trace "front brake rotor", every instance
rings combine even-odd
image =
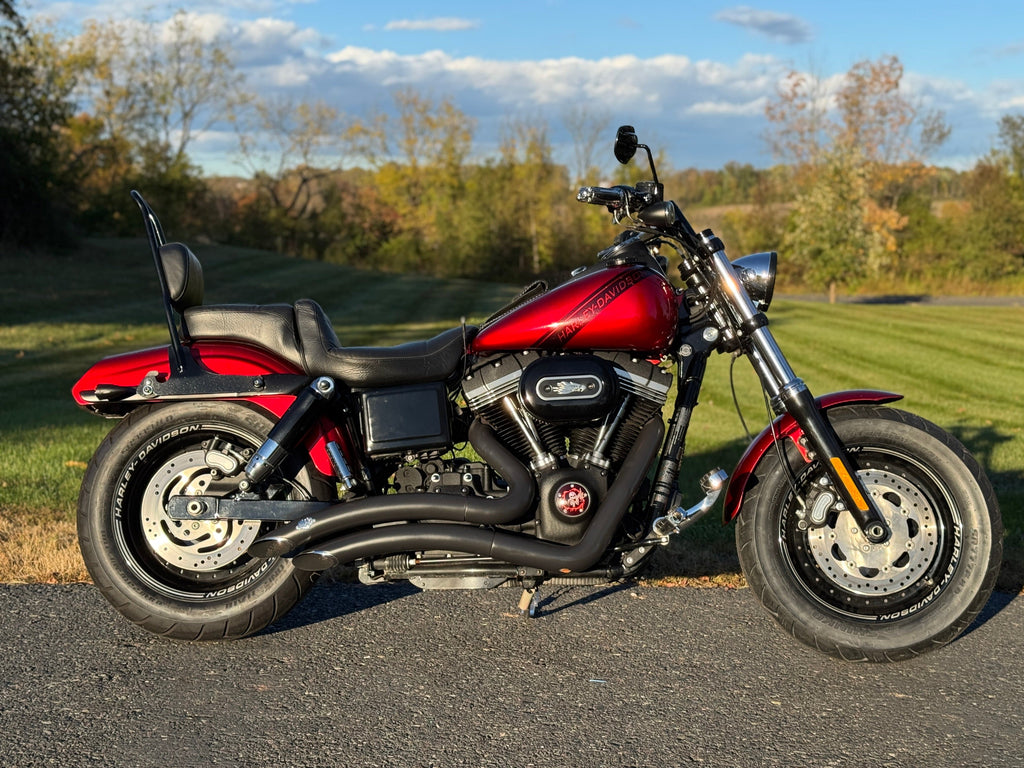
[[[828,579],[847,592],[862,596],[882,596],[898,593],[919,580],[933,562],[939,549],[938,519],[932,506],[916,488],[902,478],[884,470],[871,469],[858,472],[859,477],[882,513],[892,532],[890,539],[881,545],[869,542],[848,510],[839,513],[825,525],[812,528],[807,532],[808,546],[816,562]]]

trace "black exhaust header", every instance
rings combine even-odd
[[[307,548],[292,559],[296,567],[308,571],[317,571],[361,559],[389,554],[422,550],[439,549],[491,557],[514,565],[539,568],[549,572],[579,572],[592,567],[606,550],[625,512],[640,486],[661,445],[665,430],[661,418],[654,418],[644,426],[629,452],[615,481],[609,490],[580,543],[570,546],[538,540],[529,536],[473,526],[438,523],[413,523],[351,533]],[[440,519],[431,504],[439,500],[434,497],[419,501],[424,508],[419,520]]]

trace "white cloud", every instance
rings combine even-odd
[[[227,18],[218,14],[204,14],[190,13],[185,15],[185,22],[188,28],[196,34],[203,42],[210,43],[230,33],[231,25]],[[169,19],[161,24],[160,34],[163,42],[168,42],[172,33],[172,20]]]
[[[747,56],[735,64],[692,60],[686,56],[668,55],[645,59],[630,55],[591,60],[572,57],[531,61],[490,60],[477,57],[454,57],[440,50],[412,55],[349,46],[326,56],[336,72],[369,79],[384,85],[417,84],[439,93],[472,93],[496,104],[518,107],[559,104],[584,98],[602,108],[619,109],[628,102],[648,101],[651,95],[666,106],[712,98],[729,101],[734,94],[743,105],[771,90],[784,66],[769,56]]]
[[[1000,47],[992,49],[987,48],[977,52],[987,56],[991,56],[998,60],[1021,56],[1024,52],[1024,41],[1019,41]]]
[[[716,14],[715,19],[748,29],[777,41],[789,44],[796,44],[810,41],[813,37],[813,30],[810,24],[796,16],[760,10],[747,6],[739,6],[734,8],[726,9]]]
[[[350,46],[326,55],[327,66],[310,81],[310,88],[355,116],[366,110],[391,109],[391,90],[410,86],[433,98],[450,97],[463,112],[477,120],[476,145],[495,146],[503,123],[510,116],[547,120],[553,143],[569,142],[561,120],[568,106],[585,102],[595,113],[609,115],[612,121],[648,126],[645,135],[653,140],[655,131],[675,166],[719,167],[730,159],[763,164],[768,161],[762,139],[764,104],[790,65],[770,56],[747,55],[734,62],[697,61],[682,55],[665,55],[649,58],[627,55],[592,60],[575,57],[513,61],[456,56],[437,50],[414,55]]]
[[[296,51],[328,45],[329,40],[312,28],[300,28],[294,22],[265,17],[250,21],[244,21],[239,24],[240,37],[233,42],[234,45],[251,46],[258,48],[272,48],[279,52],[283,50]]]
[[[297,72],[295,61],[306,61],[311,69],[315,69],[322,60],[323,51],[327,49],[331,41],[313,28],[299,26],[291,21],[270,17],[265,17],[237,22],[218,14],[191,15],[190,19],[205,40],[217,39],[226,45],[236,66],[244,72],[256,68],[271,68],[281,65],[293,74],[301,74],[300,83],[308,80],[307,74]]]
[[[729,102],[707,101],[693,104],[686,110],[689,114],[707,116],[729,116],[746,117],[763,115],[767,99],[763,97],[746,103],[738,102]]]
[[[441,32],[464,31],[480,28],[480,21],[451,17],[439,17],[431,19],[411,20],[397,20],[389,22],[383,27],[387,31],[428,31]]]
[[[733,60],[699,60],[675,53],[655,56],[620,55],[597,59],[567,57],[517,61],[455,55],[438,49],[413,55],[352,45],[334,50],[320,32],[273,13],[287,3],[306,0],[227,0],[223,12],[213,12],[214,3],[194,6],[188,17],[205,41],[218,39],[230,45],[232,57],[250,89],[265,95],[322,99],[349,116],[358,117],[393,109],[392,92],[407,86],[432,99],[448,98],[477,125],[473,140],[478,152],[495,147],[508,117],[547,120],[554,145],[570,142],[561,120],[568,106],[584,103],[596,114],[609,115],[611,133],[617,123],[634,123],[642,133],[641,139],[664,149],[675,166],[718,167],[731,160],[762,165],[773,162],[762,138],[765,126],[763,111],[766,100],[773,98],[793,63],[768,55],[747,54]],[[987,153],[999,115],[1023,109],[1021,82],[1007,79],[978,91],[958,80],[933,78],[909,71],[904,76],[904,89],[926,109],[943,109],[954,130],[945,154],[958,159]],[[765,12],[743,7],[720,13],[720,19],[778,35],[799,33],[799,23],[765,17]],[[820,90],[823,105],[831,105],[843,73],[824,73]],[[246,21],[233,18],[233,8],[270,8],[269,13]],[[414,22],[424,28],[428,25],[444,20]],[[51,11],[65,7],[49,2]]]

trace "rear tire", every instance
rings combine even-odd
[[[949,643],[970,625],[988,600],[996,580],[1002,557],[1002,524],[993,488],[979,465],[959,441],[930,422],[900,410],[878,406],[848,406],[827,412],[861,479],[894,532],[885,545],[871,545],[858,530],[849,512],[830,512],[823,526],[808,525],[793,493],[792,481],[774,448],[766,455],[746,496],[735,532],[741,567],[753,591],[783,627],[801,641],[827,654],[849,660],[892,661],[908,658]],[[787,459],[798,491],[808,510],[825,487],[820,463],[804,463],[790,441],[785,439]]]
[[[167,498],[184,492],[223,495],[233,492],[244,475],[239,468],[232,474],[212,469],[207,461],[213,451],[221,468],[234,461],[244,468],[245,460],[261,444],[274,424],[268,416],[238,402],[189,402],[142,408],[125,418],[103,441],[90,462],[83,481],[78,504],[78,535],[83,558],[96,586],[118,611],[135,623],[156,634],[185,640],[228,640],[258,632],[284,615],[309,589],[317,575],[296,570],[287,559],[256,559],[245,552],[252,542],[275,525],[253,521],[176,521],[165,514]],[[300,468],[293,478],[289,498],[325,497],[326,486],[311,469]]]

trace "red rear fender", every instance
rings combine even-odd
[[[750,480],[755,474],[760,463],[775,441],[776,437],[791,439],[806,459],[806,454],[798,442],[804,432],[790,414],[784,414],[776,419],[771,426],[765,428],[755,439],[747,449],[739,461],[732,475],[725,497],[723,515],[724,524],[731,523],[739,513],[743,502],[744,495]],[[887,403],[901,399],[902,395],[890,392],[869,390],[856,390],[830,393],[816,399],[819,408],[824,411],[840,406],[862,403]]]
[[[148,374],[155,371],[161,377],[167,377],[171,369],[167,347],[155,347],[107,357],[92,365],[72,387],[72,395],[78,404],[103,415],[122,416],[148,401],[140,399],[104,401],[96,397],[96,388],[122,388],[134,391]],[[256,377],[267,374],[302,374],[294,366],[263,350],[241,344],[226,342],[197,342],[187,348],[204,369],[216,374]],[[311,429],[306,445],[317,470],[330,477],[333,472],[326,448],[327,442],[334,440],[340,444],[345,455],[353,457],[348,442],[335,425],[325,419]],[[254,404],[279,419],[295,399],[295,395],[274,395],[233,398]]]
[[[137,388],[148,372],[156,371],[160,376],[166,377],[170,371],[168,347],[155,347],[120,354],[101,359],[87,370],[72,388],[72,394],[79,405],[90,407],[95,406],[95,399],[89,396],[100,386]],[[256,376],[271,373],[303,373],[289,364],[262,350],[244,345],[225,342],[198,342],[187,348],[204,369],[214,373],[228,375]]]

